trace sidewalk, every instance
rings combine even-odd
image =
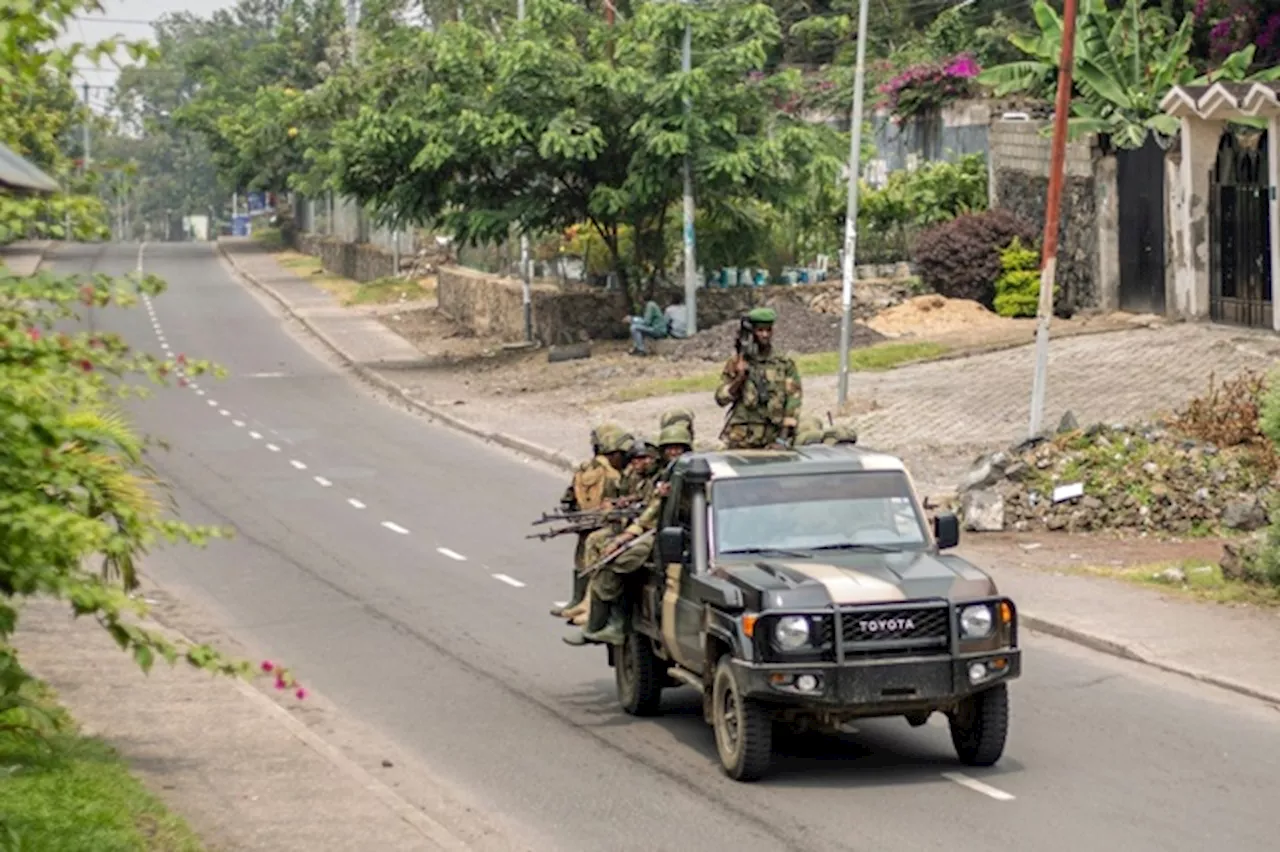
[[[0,248],[0,263],[7,267],[11,274],[18,276],[27,276],[35,274],[44,259],[46,254],[54,244],[52,241],[16,241]]]
[[[991,572],[1001,587],[1017,601],[1026,627],[1280,704],[1280,664],[1268,650],[1280,646],[1280,613],[1189,602],[1108,579],[1064,575],[1018,564],[1016,543],[972,534],[960,551]],[[516,400],[467,401],[465,420],[405,387],[408,370],[374,370],[371,365],[393,361],[408,363],[407,342],[376,321],[337,309],[328,295],[279,267],[269,254],[248,241],[223,241],[218,244],[241,275],[270,294],[367,380],[401,398],[436,420],[568,469],[584,451],[586,424],[580,417],[535,415]],[[1126,331],[1062,341],[1051,358],[1057,364],[1071,364],[1074,378],[1054,398],[1076,404],[1079,419],[1141,416],[1179,401],[1166,398],[1171,383],[1188,395],[1200,391],[1214,367],[1266,365],[1278,341],[1246,332],[1184,325],[1157,331]],[[905,387],[937,395],[932,411],[912,413],[904,401],[860,419],[860,431],[887,430],[895,415],[910,433],[909,448],[925,445],[934,429],[950,451],[933,469],[971,461],[973,451],[991,447],[991,424],[1023,402],[1007,388],[1016,386],[1018,363],[1028,360],[1024,349],[906,367],[883,374],[851,376],[851,396],[862,386],[902,395]],[[702,422],[717,422],[702,394],[617,405],[603,415],[619,417],[624,424],[654,422],[660,409],[674,404],[691,405]],[[1071,547],[1071,536],[1023,536],[1060,549]],[[956,422],[954,399],[958,391],[969,395],[967,419]],[[831,376],[810,383],[818,389],[835,382]],[[936,474],[928,484],[952,486]],[[1108,412],[1100,397],[1109,397],[1113,404]],[[1006,436],[996,434],[994,445],[1006,443]],[[914,470],[911,453],[903,453]]]
[[[103,737],[123,755],[133,772],[191,825],[209,849],[249,852],[310,852],[316,850],[466,850],[480,822],[420,775],[412,759],[364,731],[319,697],[277,699],[253,685],[158,661],[146,676],[92,619],[72,619],[68,605],[38,599],[25,603],[15,643],[25,667],[52,687],[86,734]],[[144,582],[144,593],[164,622],[143,625],[173,637],[169,622],[187,620],[182,633],[200,622],[169,596]],[[228,636],[192,636],[234,654],[244,654]],[[346,752],[359,751],[355,761]]]

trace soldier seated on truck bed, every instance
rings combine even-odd
[[[627,610],[623,598],[625,578],[646,564],[653,550],[654,540],[650,538],[618,554],[614,560],[596,570],[592,576],[589,587],[590,608],[588,622],[579,634],[565,638],[565,642],[574,646],[601,643],[618,645],[624,641]],[[642,514],[619,535],[609,542],[602,555],[606,557],[619,551],[639,536],[656,528],[664,500],[669,491],[669,477],[675,460],[692,450],[692,432],[684,423],[676,423],[663,429],[658,442],[665,464],[660,479]]]

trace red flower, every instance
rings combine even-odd
[[[299,687],[295,693],[298,700],[303,700],[307,697],[308,693],[306,689]]]
[[[96,290],[92,285],[86,284],[80,288],[80,298],[83,304],[87,305],[91,305],[94,303],[96,295]]]
[[[34,327],[28,328],[28,335],[32,341],[39,341],[41,338],[41,334],[39,330]]]
[[[80,361],[80,366],[84,372],[91,372],[94,367],[91,361],[85,359]]]
[[[266,673],[271,673],[274,669],[274,664],[269,661],[263,661],[261,664],[261,670]]]

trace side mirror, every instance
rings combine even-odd
[[[959,543],[960,537],[960,525],[956,514],[949,513],[940,513],[935,516],[933,522],[933,530],[938,550],[944,550],[956,547]]]
[[[687,531],[681,526],[670,526],[660,530],[657,541],[658,555],[663,565],[675,562],[683,562],[688,540]]]

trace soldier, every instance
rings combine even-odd
[[[791,358],[774,350],[772,344],[773,325],[777,314],[772,308],[760,307],[752,310],[744,317],[737,345],[738,353],[726,362],[715,397],[718,406],[730,408],[721,437],[729,449],[759,449],[788,443],[797,425],[797,419],[802,400],[802,384],[796,365]]]
[[[579,634],[564,639],[566,643],[576,646],[595,643],[622,644],[626,619],[626,608],[622,600],[625,576],[643,567],[652,552],[654,541],[650,539],[622,552],[610,563],[596,570],[591,578],[589,593],[590,602],[587,623]],[[693,439],[685,423],[674,423],[662,430],[659,442],[665,464],[650,499],[641,515],[620,534],[608,542],[601,558],[621,550],[634,539],[657,526],[664,499],[669,492],[669,477],[675,460],[692,449]]]
[[[616,424],[606,423],[592,431],[593,458],[579,466],[561,501],[564,511],[593,511],[602,508],[619,497],[622,473],[627,452],[633,444],[632,437]],[[580,604],[586,598],[587,582],[579,573],[586,550],[588,533],[580,533],[574,557],[573,594],[571,601],[564,607],[554,607],[550,614],[561,618],[567,610]]]
[[[794,442],[795,447],[823,443],[824,429],[821,419],[815,416],[809,416],[800,418]]]
[[[684,408],[674,408],[663,412],[660,418],[659,431],[676,424],[684,424],[688,429],[691,441],[695,438],[694,427],[694,416],[691,410]]]

